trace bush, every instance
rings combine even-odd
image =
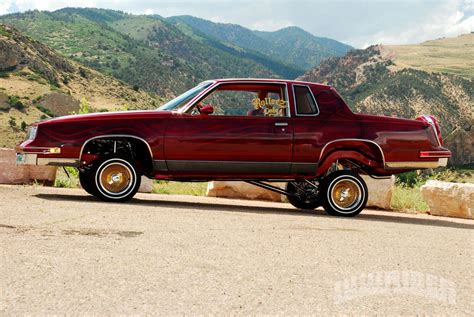
[[[15,128],[16,128],[17,124],[16,123],[16,119],[14,117],[10,117],[8,122],[10,126],[10,127]]]
[[[22,121],[20,127],[22,131],[26,131],[27,125],[25,121]]]
[[[395,210],[419,212],[425,212],[429,210],[429,206],[424,200],[420,190],[419,186],[411,187],[400,185],[396,185],[392,197],[391,207]]]
[[[25,107],[23,103],[20,100],[18,96],[8,96],[7,102],[14,108],[20,111],[22,111]]]
[[[396,183],[399,185],[408,187],[412,188],[416,185],[421,182],[421,178],[420,177],[417,173],[417,171],[411,171],[409,172],[408,172],[396,175]]]
[[[36,106],[38,110],[39,110],[45,114],[50,117],[55,117],[55,116],[50,110],[39,104],[36,105]],[[43,115],[41,117],[43,120]]]

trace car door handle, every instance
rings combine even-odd
[[[288,126],[288,123],[286,122],[277,122],[276,121],[275,126],[280,127]]]

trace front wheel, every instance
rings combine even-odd
[[[337,171],[330,174],[324,179],[321,191],[324,197],[323,202],[323,206],[326,212],[331,215],[337,216],[352,217],[358,215],[366,205],[368,197],[368,192],[367,187],[363,179],[355,173],[348,171]]]
[[[133,197],[139,189],[141,180],[140,175],[135,164],[125,158],[117,157],[112,157],[101,160],[95,164],[90,173],[89,185],[91,190],[96,197],[104,201],[111,201],[122,202],[127,201]]]
[[[85,171],[83,172],[79,171],[79,181],[82,188],[88,193],[94,196],[96,195],[94,191],[93,192],[93,187],[91,184],[91,178],[90,173],[89,173]]]

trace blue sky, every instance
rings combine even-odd
[[[166,17],[176,15],[192,15],[218,22],[239,24],[252,29],[272,31],[287,26],[298,26],[318,36],[330,37],[357,47],[365,47],[372,44],[400,44],[417,43],[431,39],[454,36],[474,31],[474,0],[336,0],[195,0],[51,0],[0,0],[0,14],[36,9],[43,10],[54,10],[64,7],[94,7],[114,9],[137,14],[158,14]]]

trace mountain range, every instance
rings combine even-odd
[[[54,12],[36,11],[0,16],[0,23],[11,25],[27,35],[49,46],[64,55],[87,66],[115,77],[127,83],[162,96],[173,96],[203,80],[212,78],[233,77],[247,77],[294,78],[315,66],[324,58],[343,55],[352,48],[334,40],[316,37],[299,28],[293,27],[274,32],[256,32],[233,24],[221,24],[190,17],[163,18],[157,15],[134,15],[112,10],[85,8],[65,8]]]
[[[474,123],[474,34],[470,33],[453,38],[438,39],[415,45],[403,45],[393,46],[377,45],[361,50],[352,50],[342,57],[334,57],[325,60],[319,65],[298,78],[300,80],[324,83],[334,86],[345,99],[353,111],[375,114],[395,115],[406,118],[412,118],[424,114],[434,114],[441,123],[441,128],[445,136],[456,128],[460,128],[470,131]]]

